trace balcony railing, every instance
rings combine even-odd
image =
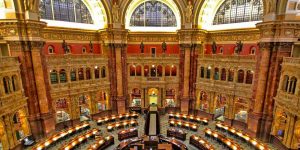
[[[105,55],[86,54],[83,55],[71,54],[67,54],[63,55],[48,55],[46,58],[47,63],[48,65],[63,64],[92,64],[107,63],[108,61],[108,57]]]
[[[221,61],[246,61],[255,62],[256,56],[254,55],[228,55],[210,54],[207,54],[203,55],[199,55],[199,59],[202,60],[209,60],[214,61],[212,60]]]
[[[69,82],[56,84],[51,84],[51,88],[54,90],[62,90],[81,88],[86,87],[90,87],[102,85],[108,84],[108,85],[110,84],[108,80],[108,78],[103,79],[102,77],[102,79],[86,80],[78,81],[74,81],[67,83]]]
[[[157,54],[145,53],[139,54],[133,53],[135,54],[127,54],[128,57],[147,57],[156,58],[171,57],[178,57],[179,59],[179,54]]]
[[[300,107],[300,97],[296,96],[297,95],[287,93],[283,91],[279,90],[277,93],[276,98],[275,96],[275,101],[285,108],[288,108],[288,112],[289,111],[292,113],[300,115],[300,111],[299,113]]]
[[[4,56],[0,57],[0,67],[5,66],[5,67],[8,66],[12,66],[19,65],[18,57],[7,57],[5,56],[3,57]]]
[[[300,58],[286,57],[284,57],[283,60],[283,65],[284,65],[299,66],[300,64]]]
[[[127,81],[131,83],[138,82],[171,82],[169,83],[173,82],[171,83],[178,82],[179,84],[179,77],[177,76],[173,76],[157,77],[151,77],[135,76],[129,76],[128,78],[129,80]]]

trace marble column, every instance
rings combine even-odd
[[[181,107],[180,109],[182,113],[188,113],[190,99],[189,98],[189,92],[190,84],[189,86],[190,72],[190,63],[191,49],[191,45],[189,44],[181,44],[181,50],[184,54],[184,59],[183,80],[182,96],[181,101]]]

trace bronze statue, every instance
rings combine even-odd
[[[217,50],[217,45],[215,41],[213,41],[212,46],[212,53],[215,54],[216,54]]]
[[[65,53],[68,53],[68,49],[67,44],[65,41],[66,40],[63,40],[62,47]]]
[[[91,40],[89,45],[90,47],[90,53],[93,53],[93,45]]]
[[[236,46],[235,53],[238,54],[242,51],[243,47],[243,44],[240,40],[236,42]]]
[[[141,54],[142,53],[144,53],[144,46],[143,42],[141,42],[140,47]]]
[[[164,54],[167,50],[167,45],[165,41],[162,43],[162,50]]]

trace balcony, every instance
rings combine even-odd
[[[254,68],[256,61],[256,56],[254,55],[249,55],[245,56],[239,55],[226,55],[220,54],[212,55],[206,54],[204,55],[200,55],[199,58],[199,63],[208,63],[212,64],[223,63],[233,63],[238,64],[242,63],[250,65],[248,64],[252,64]]]
[[[287,66],[300,68],[300,58],[286,57],[284,57],[283,60],[283,66]]]
[[[68,54],[64,55],[50,55],[46,57],[46,61],[48,66],[61,66],[78,65],[86,65],[84,66],[92,65],[107,64],[108,62],[108,57],[105,55],[101,55],[89,54],[81,55],[71,54]]]
[[[153,61],[162,63],[169,62],[175,63],[179,63],[180,58],[179,54],[160,54],[154,55],[147,53],[143,53],[145,54],[127,54],[127,63],[139,63],[137,62],[146,63],[152,63]]]
[[[162,83],[160,84],[167,83],[179,83],[179,77],[177,76],[173,76],[157,77],[151,77],[135,76],[129,76],[128,78],[128,82],[131,83],[146,83],[144,84],[151,83]]]
[[[19,64],[20,66],[18,59],[18,57],[0,57],[0,65],[1,71],[4,71],[6,67],[15,67],[19,68]]]
[[[280,106],[284,108],[285,110],[290,112],[291,113],[295,115],[300,116],[300,97],[296,95],[290,94],[283,91],[279,90],[277,93],[276,97],[273,99],[275,99],[275,103]]]
[[[215,80],[206,79],[200,78],[202,79],[198,79],[198,81],[196,84],[196,88],[202,90],[221,93],[232,95],[234,95],[247,98],[251,98],[252,94],[252,84],[238,83],[225,81]]]

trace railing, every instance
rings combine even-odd
[[[51,84],[51,87],[54,89],[67,89],[79,87],[91,86],[96,85],[94,86],[98,85],[109,84],[109,82],[108,78],[106,78],[104,79],[85,80],[79,81],[72,81],[68,83],[68,82],[65,83]]]
[[[216,54],[217,55],[211,54],[206,54],[204,55],[199,55],[199,59],[202,60],[207,60],[224,61],[248,61],[255,62],[256,56],[254,55],[244,55],[246,56],[242,55],[222,55],[224,54],[220,55]]]
[[[179,54],[157,54],[145,53],[139,54],[133,53],[135,54],[127,54],[128,57],[148,57],[155,58],[170,57],[178,57],[179,59]]]
[[[300,58],[286,57],[284,57],[283,60],[283,65],[300,65]]]
[[[300,104],[300,97],[298,97],[295,95],[287,93],[283,91],[280,91],[280,89],[277,93],[276,99],[278,100],[276,101],[280,101],[289,107],[296,107],[298,108]]]
[[[18,65],[19,64],[18,57],[11,57],[3,56],[1,57],[0,58],[0,67],[3,66],[7,66]]]
[[[55,64],[84,64],[89,63],[89,64],[102,62],[107,63],[108,61],[108,57],[105,55],[86,54],[82,55],[76,54],[66,54],[64,55],[48,55],[46,58],[47,63],[48,65]]]
[[[175,82],[179,82],[179,76],[175,76],[169,77],[170,76],[165,77],[167,76],[163,77],[152,77],[136,76],[129,76],[128,78],[129,80],[127,81],[132,82],[173,82],[171,83]]]

